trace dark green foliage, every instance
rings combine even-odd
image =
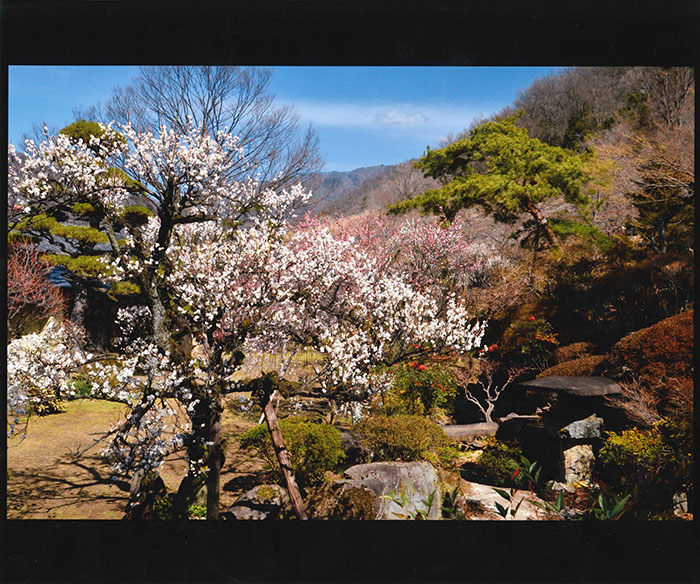
[[[572,236],[575,236],[584,240],[589,241],[595,245],[597,249],[604,252],[612,246],[612,239],[590,223],[564,218],[555,218],[550,221],[552,231],[563,241]]]
[[[123,218],[128,224],[136,226],[146,224],[149,217],[153,216],[153,212],[144,206],[133,205],[125,207],[122,213]]]
[[[604,351],[627,333],[646,327],[683,310],[694,297],[692,263],[687,260],[669,255],[655,255],[647,257],[619,237],[603,257],[582,250],[572,252],[546,268],[551,287],[542,302],[551,314],[551,322],[561,334],[562,342],[592,341]]]
[[[32,404],[31,406],[31,412],[39,416],[44,416],[61,413],[66,411],[66,404],[64,400],[59,398],[50,398],[48,399],[43,399],[40,403]]]
[[[605,495],[601,493],[596,500],[594,505],[591,509],[592,515],[598,520],[618,520],[625,512],[628,508],[627,505],[631,495],[619,496],[614,496],[608,499]]]
[[[77,397],[85,397],[90,396],[92,391],[92,387],[91,383],[85,376],[81,375],[74,375],[71,379],[68,384],[71,389]]]
[[[630,492],[636,515],[644,518],[650,514],[660,513],[671,509],[673,495],[680,491],[691,493],[694,485],[693,460],[693,431],[692,422],[673,419],[664,419],[648,429],[635,428],[617,433],[609,433],[607,438],[599,453],[598,460],[598,475],[614,493],[620,496]]]
[[[473,479],[486,484],[514,487],[520,485],[522,481],[520,457],[524,454],[518,443],[501,441],[493,437],[489,437],[481,454],[477,460],[465,467],[465,472]]]
[[[60,254],[46,254],[46,259],[55,265],[61,265],[65,267],[75,274],[85,278],[101,278],[107,275],[111,274],[111,269],[101,261],[99,259],[100,256],[87,255],[74,257]]]
[[[449,447],[450,441],[441,428],[435,423],[421,416],[415,415],[398,415],[394,416],[378,416],[365,418],[354,427],[365,444],[373,454],[373,461],[409,461],[426,460],[449,467],[455,455]]]
[[[506,330],[503,336],[503,349],[508,359],[516,363],[529,367],[534,367],[540,369],[549,362],[554,351],[559,344],[551,324],[544,319],[531,316],[524,320],[519,320],[511,324]]]
[[[468,137],[435,151],[429,151],[415,164],[425,175],[447,182],[442,188],[430,190],[419,196],[392,206],[391,211],[400,212],[419,207],[425,212],[444,215],[449,221],[462,209],[479,206],[496,221],[511,224],[516,223],[522,213],[527,213],[533,218],[528,230],[539,242],[540,236],[554,243],[552,232],[543,218],[540,206],[548,200],[559,197],[576,206],[585,206],[590,201],[581,188],[586,176],[583,169],[584,159],[572,151],[548,145],[529,136],[527,130],[516,126],[518,115],[482,124],[471,131]]]
[[[280,420],[280,427],[286,447],[289,452],[296,479],[300,486],[307,486],[323,479],[325,471],[337,470],[344,459],[344,453],[341,447],[341,436],[339,431],[328,424],[310,422],[303,419],[290,417]],[[259,425],[245,432],[240,439],[241,448],[254,448],[265,461],[270,469],[278,469],[278,464],[267,426]],[[281,479],[281,471],[275,470],[279,474]]]
[[[641,235],[655,251],[662,253],[669,251],[685,253],[694,245],[694,173],[692,168],[684,166],[683,162],[664,152],[657,145],[648,158],[639,165],[640,179],[636,182],[637,188],[624,193],[637,210],[637,217],[628,220],[628,226]]]

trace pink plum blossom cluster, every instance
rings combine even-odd
[[[362,248],[368,250],[385,269],[406,275],[411,283],[421,289],[432,288],[432,292],[452,290],[463,293],[470,287],[488,285],[501,268],[509,263],[489,245],[471,241],[464,223],[459,217],[453,222],[445,224],[437,218],[406,219],[401,220],[385,215],[366,214],[339,219],[331,223],[325,220],[339,238],[353,238]],[[322,220],[308,220],[309,226]]]

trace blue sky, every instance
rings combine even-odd
[[[393,164],[420,156],[427,146],[435,147],[444,136],[457,133],[467,127],[475,116],[491,114],[512,103],[519,90],[524,89],[535,79],[558,69],[553,67],[272,67],[273,72],[270,89],[279,104],[292,104],[298,109],[302,125],[312,124],[319,134],[320,147],[326,158],[326,170],[346,170],[380,164]],[[116,86],[127,84],[138,72],[137,67],[107,66],[10,66],[9,70],[8,139],[19,146],[24,134],[31,134],[33,124],[45,122],[51,127],[60,128],[73,121],[73,110],[106,100]]]

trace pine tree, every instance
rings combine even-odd
[[[102,226],[103,211],[95,207],[93,202],[72,200],[70,204],[61,202],[45,207],[41,213],[30,215],[11,227],[8,235],[10,240],[21,237],[40,244],[45,253],[45,257],[51,264],[65,268],[64,274],[73,287],[73,300],[70,315],[70,321],[81,326],[86,326],[86,315],[90,306],[96,299],[99,290],[108,287],[102,281],[111,274],[110,268],[102,261],[109,252],[109,239]],[[136,182],[131,180],[119,169],[107,168],[104,180],[108,180],[117,174],[131,186],[135,204],[124,209],[121,225],[116,226],[121,230],[127,223],[143,224],[153,212],[147,206],[148,202],[140,196],[142,189]],[[59,133],[69,137],[71,141],[89,143],[92,137],[102,137],[105,131],[99,123],[79,120],[62,129]],[[141,289],[133,282],[121,281],[109,287],[108,293],[113,301],[120,297],[138,295]],[[117,134],[117,140],[126,140],[123,136]]]
[[[583,208],[591,203],[581,187],[587,177],[584,171],[584,156],[563,148],[548,145],[529,136],[527,129],[515,126],[520,114],[482,124],[473,129],[467,137],[438,150],[429,150],[415,165],[428,177],[433,177],[444,184],[440,188],[428,190],[423,194],[390,207],[391,212],[402,212],[412,208],[420,208],[423,212],[444,215],[447,220],[452,220],[461,209],[479,206],[496,221],[515,225],[523,214],[531,216],[522,226],[526,234],[524,240],[533,244],[537,248],[544,240],[551,245],[558,245],[558,241],[542,209],[543,203],[559,197],[579,208]]]

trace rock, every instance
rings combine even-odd
[[[567,439],[584,440],[597,439],[602,438],[604,434],[604,420],[594,414],[584,419],[572,422],[559,430],[559,437]]]
[[[196,506],[205,507],[207,506],[207,488],[204,484],[198,491],[192,504]]]
[[[562,469],[562,475],[565,483],[569,485],[579,482],[591,482],[595,463],[595,459],[592,446],[588,444],[578,444],[562,450],[562,457],[561,461]]]
[[[442,427],[443,431],[453,440],[467,443],[471,442],[476,438],[482,436],[495,436],[499,426],[496,422],[484,422],[482,423],[459,425],[447,425]]]
[[[507,508],[508,502],[495,491],[493,486],[461,480],[461,489],[465,500],[467,512],[466,520],[503,520],[496,507],[496,502]],[[523,500],[513,520],[541,520],[549,518],[546,513],[532,502],[545,503],[531,492],[523,490],[516,490],[514,498],[517,506],[518,501]],[[510,492],[505,486],[503,490]]]
[[[351,465],[361,464],[369,462],[371,455],[371,451],[366,447],[358,436],[352,432],[342,431],[341,434],[341,447],[346,455],[345,462]]]
[[[151,519],[155,518],[153,507],[156,500],[163,497],[167,494],[167,489],[162,479],[157,472],[151,471],[137,470],[132,477],[130,484],[130,496],[126,510],[125,519]]]
[[[227,511],[223,515],[225,519],[250,520],[256,520],[275,519],[281,516],[281,514],[289,508],[289,497],[285,489],[278,485],[259,485],[239,497]]]
[[[686,493],[682,492],[678,492],[673,495],[673,511],[674,515],[678,517],[682,517],[688,513],[688,498]]]
[[[311,491],[305,501],[309,515],[312,519],[351,520],[370,520],[375,519],[375,493],[363,486],[355,486],[346,481],[335,481],[337,482],[324,483]]]
[[[344,481],[347,485],[367,489],[374,494],[375,519],[399,519],[401,515],[409,515],[413,512],[427,512],[428,519],[435,520],[441,517],[442,496],[437,471],[429,462],[380,462],[358,465],[349,468],[345,473],[349,480]],[[392,492],[395,498],[405,497],[406,501],[404,506],[382,497],[391,496]],[[425,502],[433,494],[433,500],[429,510]]]

